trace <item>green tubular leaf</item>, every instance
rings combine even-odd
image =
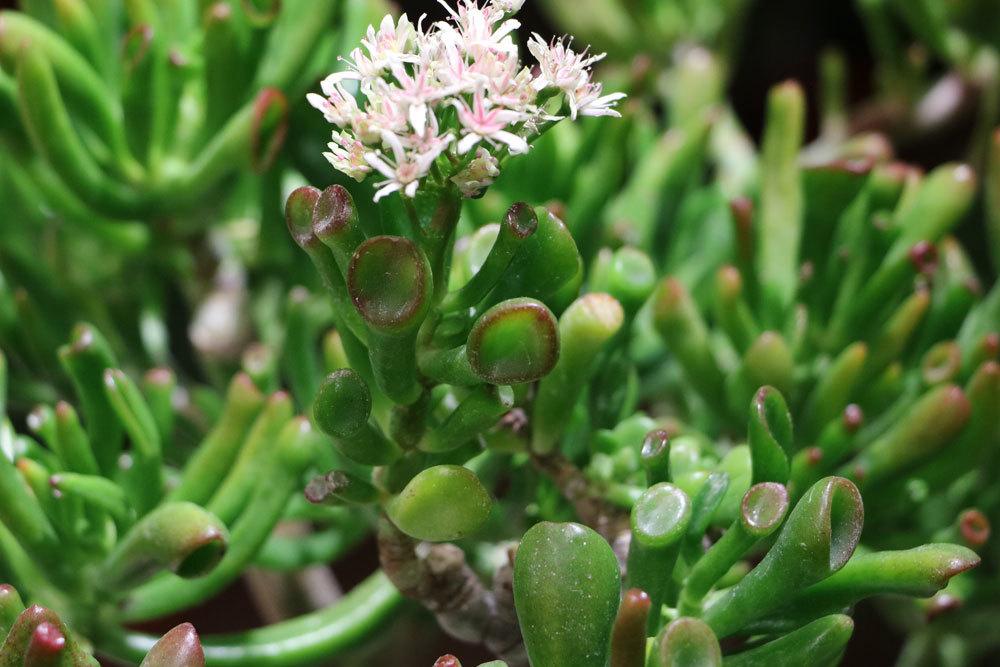
[[[272,86],[281,89],[289,88],[302,77],[311,82],[315,80],[315,75],[312,71],[303,77],[303,70],[308,69],[309,59],[321,41],[323,33],[329,29],[332,18],[339,5],[329,0],[313,2],[298,2],[283,11],[268,41],[267,49],[262,56],[253,87]],[[270,1],[264,4],[276,6],[276,2]],[[243,2],[244,9],[250,2]]]
[[[669,351],[676,356],[684,371],[687,379],[705,402],[710,405],[716,404],[720,396],[724,395],[723,388],[724,382],[722,373],[709,345],[707,326],[685,287],[677,279],[665,278],[658,286],[652,298],[653,325],[667,344]]]
[[[473,389],[441,424],[429,430],[417,445],[420,450],[430,452],[444,452],[454,450],[472,440],[495,425],[500,418],[513,407],[513,396],[509,389],[500,387],[484,386]]]
[[[789,471],[789,458],[793,445],[791,417],[783,396],[775,388],[764,386],[756,393],[751,405],[748,434],[748,440],[753,468],[753,483],[772,481],[784,484],[788,481]]]
[[[142,392],[150,409],[161,443],[167,445],[172,439],[174,424],[176,415],[173,405],[174,393],[177,387],[177,378],[173,371],[167,368],[162,367],[152,369],[143,376],[142,387]]]
[[[721,667],[722,663],[721,649],[718,640],[710,627],[698,618],[681,617],[671,622],[659,633],[654,641],[650,663],[656,667]]]
[[[140,391],[133,381],[123,371],[116,369],[106,369],[103,374],[105,389],[108,399],[123,425],[132,445],[132,465],[128,472],[130,476],[130,488],[135,494],[139,512],[145,512],[157,503],[162,495],[163,488],[161,443],[156,423]]]
[[[814,484],[792,510],[775,542],[762,561],[737,584],[715,599],[707,606],[702,617],[720,637],[730,636],[755,619],[766,615],[803,589],[826,578],[843,567],[852,555],[860,537],[863,520],[863,509],[860,494],[852,483],[843,478],[828,477]]]
[[[16,464],[18,472],[24,480],[39,506],[60,535],[66,535],[72,532],[72,520],[65,504],[58,504],[48,484],[50,472],[44,465],[28,457],[21,457]]]
[[[115,472],[121,447],[122,427],[104,387],[102,374],[106,368],[117,366],[110,348],[104,337],[91,324],[80,324],[75,327],[69,344],[59,349],[59,357],[63,368],[72,380],[77,394],[82,404],[84,418],[94,453],[101,471],[107,475]]]
[[[542,302],[527,298],[517,298],[499,303],[488,310],[477,320],[469,334],[465,348],[467,359],[474,373],[483,380],[492,384],[515,384],[535,381],[547,375],[556,365],[560,352],[558,325],[552,313]]]
[[[45,58],[51,63],[58,81],[81,120],[93,122],[98,135],[109,145],[119,161],[122,170],[133,175],[142,170],[129,153],[121,125],[121,112],[98,74],[80,55],[58,35],[45,26],[22,13],[13,11],[0,12],[0,23],[4,37],[0,41],[0,55],[6,64],[16,59],[16,50],[27,42],[43,53]],[[115,36],[119,33],[116,25]]]
[[[780,329],[791,305],[798,281],[799,246],[802,234],[803,215],[802,186],[797,160],[803,138],[805,111],[804,93],[797,83],[789,81],[773,88],[769,94],[766,126],[762,150],[762,164],[761,205],[757,235],[757,254],[755,262],[762,290],[764,325]]]
[[[334,445],[342,454],[359,463],[370,465],[387,465],[398,459],[402,453],[399,447],[384,435],[378,425],[371,417],[372,398],[367,383],[353,369],[339,369],[329,374],[322,382],[313,403],[313,415],[319,428],[333,439]]]
[[[631,320],[652,293],[656,284],[656,270],[649,256],[640,250],[626,245],[613,252],[606,248],[599,252],[589,275],[589,288],[591,292],[607,292],[620,303],[626,314],[626,319]]]
[[[306,467],[314,462],[317,450],[321,445],[319,436],[304,417],[297,417],[288,422],[277,437],[272,465],[266,471],[267,484],[257,483],[264,475],[255,475],[252,491],[230,531],[227,550],[218,565],[208,573],[196,579],[185,580],[177,577],[161,577],[149,582],[132,592],[121,611],[123,622],[134,622],[164,616],[194,605],[218,592],[241,575],[265,542],[284,513],[290,497],[301,490],[301,477]]]
[[[187,502],[164,504],[140,520],[121,540],[107,560],[103,573],[106,584],[116,588],[131,588],[149,579],[160,571],[169,570],[185,577],[198,577],[210,571],[224,557],[230,537],[224,524],[215,516],[198,506]]]
[[[280,391],[271,396],[254,422],[231,466],[225,472],[225,477],[212,496],[206,507],[228,526],[241,514],[262,477],[273,467],[277,454],[274,443],[293,421],[294,408],[291,399],[287,393]]]
[[[285,211],[286,226],[295,243],[308,254],[322,280],[324,285],[331,294],[337,327],[341,330],[346,342],[346,334],[356,337],[363,342],[367,342],[369,334],[364,322],[351,302],[345,281],[346,271],[339,267],[332,251],[321,242],[314,232],[313,225],[315,208],[322,193],[318,189],[311,186],[303,186],[293,191],[286,200]],[[362,358],[359,350],[355,362]],[[363,354],[363,359],[367,365],[367,354]]]
[[[739,269],[733,266],[724,266],[717,271],[715,285],[715,317],[720,326],[727,335],[737,351],[744,352],[761,333],[743,294],[743,279]]]
[[[625,314],[619,302],[608,294],[591,292],[573,302],[560,318],[559,325],[560,356],[551,372],[541,380],[535,399],[532,417],[532,450],[541,454],[549,454],[556,448],[571,413],[597,365],[600,353],[607,342],[613,338],[623,325]]]
[[[925,459],[950,443],[967,423],[971,412],[971,407],[967,397],[960,387],[953,385],[944,385],[929,390],[914,403],[889,430],[864,450],[844,469],[859,478],[865,486],[875,485]]]
[[[727,391],[733,412],[738,412],[753,396],[762,385],[770,385],[779,392],[787,395],[794,387],[794,362],[792,350],[781,335],[772,331],[765,331],[758,336],[747,349],[737,370],[726,379]]]
[[[582,264],[573,236],[562,221],[545,208],[536,208],[537,230],[522,242],[499,282],[482,305],[494,305],[508,299],[526,297],[539,300],[555,308],[554,297],[567,285],[579,275]]]
[[[610,663],[611,667],[644,667],[646,655],[646,627],[651,604],[649,596],[642,590],[632,587],[624,593],[612,631]]]
[[[285,334],[281,351],[281,365],[293,396],[298,406],[306,406],[314,398],[317,389],[320,364],[314,343],[321,325],[313,314],[315,302],[308,290],[300,286],[295,286],[289,291],[285,304]]]
[[[204,637],[202,643],[207,660],[216,667],[244,667],[251,664],[257,667],[286,667],[290,664],[327,660],[364,640],[381,626],[402,601],[402,597],[383,573],[377,572],[354,588],[336,603],[315,612],[261,628],[230,635]],[[101,638],[100,647],[112,655],[138,662],[157,640],[153,637],[113,629]]]
[[[280,90],[273,88],[262,89],[254,102],[249,130],[250,166],[256,174],[263,174],[271,168],[284,143],[288,128],[288,105],[287,98]]]
[[[202,19],[205,92],[205,133],[217,130],[244,100],[251,73],[248,68],[241,47],[241,31],[238,17],[234,15],[232,4],[226,2],[215,2],[205,8]]]
[[[79,498],[107,512],[123,526],[131,525],[135,517],[133,506],[124,490],[118,485],[109,479],[94,475],[86,475],[74,473],[56,473],[49,478],[49,484],[53,490],[65,496]]]
[[[312,233],[330,250],[343,276],[348,273],[351,258],[357,249],[366,240],[360,225],[358,212],[350,193],[342,186],[335,184],[323,190],[316,200],[311,213]]]
[[[652,611],[647,620],[647,631],[654,634],[659,627],[661,606],[673,595],[673,569],[691,519],[691,501],[683,491],[669,483],[660,483],[645,490],[632,507],[630,523],[632,538],[629,546],[626,586],[643,590],[649,595]]]
[[[875,552],[856,555],[838,572],[798,593],[791,601],[775,612],[776,616],[796,619],[801,622],[847,609],[862,599],[878,595],[902,595],[926,598],[944,588],[952,577],[978,566],[981,558],[968,548],[952,544],[928,544],[908,550]]]
[[[663,429],[658,429],[648,432],[643,440],[640,452],[640,462],[645,471],[648,486],[671,481],[670,466],[670,452],[671,446],[669,433]]]
[[[901,209],[894,220],[894,226],[899,233],[875,273],[868,279],[841,318],[831,324],[834,340],[839,341],[863,327],[870,319],[905,283],[914,273],[915,267],[910,254],[917,244],[933,244],[959,221],[971,205],[976,191],[976,178],[971,168],[961,164],[945,164],[931,172],[916,191],[911,202]]]
[[[477,272],[459,289],[447,294],[441,304],[442,311],[449,311],[472,307],[486,297],[502,278],[524,242],[534,234],[538,228],[538,220],[535,210],[526,203],[516,202],[508,210],[499,228],[494,242],[488,254]]]
[[[397,403],[410,404],[419,398],[421,391],[417,381],[416,356],[416,330],[423,321],[431,305],[433,281],[430,265],[422,250],[408,238],[395,236],[378,236],[367,240],[358,247],[351,258],[347,279],[347,289],[355,308],[372,332],[369,342],[369,354],[376,383],[384,394]]]
[[[138,202],[135,194],[109,179],[83,144],[73,127],[50,64],[43,51],[30,45],[23,46],[18,57],[17,76],[21,113],[35,146],[68,185],[83,199],[95,207],[126,216],[136,213]]]
[[[728,572],[731,568],[755,543],[771,534],[779,528],[788,510],[789,498],[785,486],[772,482],[764,482],[751,487],[743,498],[739,519],[712,546],[693,566],[685,583],[680,602],[681,614],[694,614],[699,612],[701,601],[716,582]]]
[[[619,604],[620,580],[618,563],[610,546],[594,531],[578,524],[542,522],[529,529],[522,539],[515,558],[513,587],[515,606],[529,659],[533,665],[572,665],[576,667],[603,667],[607,664],[612,627]]]
[[[1000,284],[994,286],[979,304],[975,306],[960,328],[956,341],[959,345],[963,354],[963,372],[971,372],[983,359],[978,359],[973,363],[973,359],[985,354],[989,358],[996,359],[1000,341],[1000,328],[996,324],[1000,319]]]
[[[920,335],[914,348],[915,352],[925,351],[932,343],[955,336],[969,312],[982,296],[982,286],[968,256],[954,237],[946,236],[937,244],[938,256],[938,263],[931,290],[931,303],[920,330]]]
[[[162,198],[171,197],[170,202],[175,209],[186,210],[194,206],[232,170],[248,166],[261,166],[260,161],[274,155],[261,155],[262,130],[269,130],[276,142],[281,139],[281,132],[274,132],[282,126],[283,114],[287,109],[287,103],[278,91],[268,88],[260,91],[255,99],[247,101],[208,142],[187,169],[164,179],[158,190],[158,196]],[[272,142],[263,147],[270,151],[275,150],[276,143]]]
[[[139,667],[205,667],[205,656],[198,634],[191,623],[184,623],[173,628],[154,644]]]
[[[58,539],[51,523],[12,462],[8,460],[5,453],[0,453],[0,519],[21,545],[34,557],[45,563],[51,562],[58,556]]]
[[[108,49],[101,42],[101,36],[94,14],[83,0],[54,0],[53,4],[60,34],[64,35],[68,42],[99,71],[106,75],[109,74],[110,64],[108,57]]]
[[[478,530],[488,517],[492,507],[492,500],[475,473],[465,467],[454,465],[439,465],[425,469],[412,478],[401,492],[386,504],[386,512],[393,523],[404,533],[416,539],[439,542],[458,539]]]
[[[166,124],[170,116],[166,109],[177,100],[171,100],[164,94],[168,86],[168,56],[164,32],[150,24],[140,24],[131,29],[124,37],[121,51],[123,60],[121,67],[123,73],[122,90],[123,118],[126,136],[133,152],[152,166],[160,159],[167,129]]]
[[[24,604],[19,594],[15,588],[8,584],[0,584],[0,636],[5,637],[8,633],[16,621],[18,617],[25,609]]]
[[[186,466],[178,483],[168,495],[168,501],[189,501],[200,504],[207,502],[231,468],[249,431],[264,403],[264,397],[246,374],[240,373],[233,377],[227,390],[223,411],[214,428],[201,442]]]
[[[832,419],[820,434],[817,445],[799,451],[793,458],[791,464],[789,487],[792,496],[795,500],[809,487],[840,464],[850,453],[854,447],[854,437],[864,422],[864,415],[860,407],[855,404],[849,404],[844,410],[840,418]]]
[[[683,547],[683,555],[685,562],[692,563],[698,560],[703,552],[703,537],[726,499],[731,485],[731,478],[728,473],[721,471],[713,471],[707,475],[704,483],[694,496],[692,506],[692,516]]]
[[[685,128],[674,128],[666,132],[647,151],[636,167],[627,187],[608,204],[605,211],[605,226],[622,229],[626,233],[625,243],[644,249],[651,249],[654,264],[661,266],[669,245],[668,238],[680,201],[696,173],[701,169],[713,120],[712,114],[703,114],[696,122]]]
[[[838,614],[824,617],[786,635],[761,646],[725,658],[723,662],[724,667],[796,667],[806,660],[817,667],[831,667],[839,663],[842,654],[853,632],[854,624],[850,617]]]
[[[905,300],[893,314],[871,342],[870,353],[862,375],[862,380],[869,380],[876,377],[901,355],[926,314],[930,303],[930,295],[927,290],[918,289]]]
[[[822,373],[817,383],[806,400],[802,412],[802,419],[797,422],[801,437],[804,441],[809,441],[816,437],[822,428],[839,414],[848,403],[868,357],[868,346],[862,342],[857,342],[844,349]]]

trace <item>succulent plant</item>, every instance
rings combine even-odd
[[[590,3],[591,12],[553,1],[548,8],[615,58],[602,84],[592,71],[604,58],[565,39],[523,41],[535,65],[521,62],[517,0],[447,4],[443,22],[387,16],[362,2],[204,3],[104,3],[58,0],[0,14],[0,91],[6,194],[41,223],[28,231],[2,227],[0,303],[4,420],[0,427],[0,578],[17,586],[0,588],[1,665],[93,664],[91,653],[156,665],[302,665],[332,659],[379,632],[406,597],[424,606],[450,638],[482,646],[499,659],[480,667],[658,667],[838,664],[853,633],[852,608],[866,598],[908,639],[901,664],[970,664],[994,648],[984,627],[996,616],[996,548],[989,529],[1000,517],[996,452],[1000,444],[1000,289],[951,235],[962,220],[998,220],[1000,144],[978,142],[990,159],[923,170],[894,159],[890,141],[876,132],[851,133],[836,56],[826,60],[819,138],[806,145],[805,92],[793,81],[772,88],[759,149],[723,97],[743,3]],[[200,637],[185,624],[158,640],[133,626],[192,609],[255,567],[282,573],[329,563],[372,534],[381,567],[334,603],[253,631]],[[970,8],[917,2],[901,11],[962,68],[971,52],[988,53],[986,28],[949,33],[940,22]],[[109,260],[84,279],[55,280],[49,266],[30,263],[51,217],[82,225],[55,245]],[[214,291],[189,270],[203,254],[219,278]],[[258,218],[249,232],[224,221],[236,214]],[[317,149],[321,121],[333,126],[327,153]],[[279,151],[285,111],[293,117],[287,150]],[[622,69],[621,62],[652,49],[653,60]],[[126,300],[99,292],[109,275]],[[122,63],[106,46],[124,33]],[[461,667],[456,655],[444,655],[435,667]],[[287,237],[275,230],[282,200]],[[120,269],[148,261],[123,282]],[[239,247],[255,235],[258,256]],[[100,325],[72,323],[93,313]]]

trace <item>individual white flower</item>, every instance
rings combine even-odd
[[[381,68],[387,68],[394,64],[402,62],[417,62],[419,58],[412,48],[416,39],[416,32],[407,15],[403,14],[396,23],[389,14],[384,17],[377,31],[370,24],[367,30],[366,37],[361,40],[362,45],[367,49],[372,63]]]
[[[457,111],[458,119],[465,133],[457,146],[457,153],[464,154],[481,141],[486,140],[494,145],[499,142],[508,146],[511,154],[527,153],[529,147],[525,139],[507,130],[509,124],[521,120],[522,115],[515,111],[501,108],[487,109],[482,90],[478,90],[473,97],[473,103],[471,107],[463,100],[454,100],[453,104]]]
[[[406,133],[409,125],[408,109],[387,96],[379,93],[374,93],[368,97],[367,113],[357,115],[352,121],[352,129],[361,141],[366,144],[373,144],[382,140],[383,133],[387,132],[398,135]]]
[[[343,127],[351,122],[352,118],[361,112],[354,96],[348,93],[340,83],[332,77],[328,77],[321,82],[321,89],[326,97],[311,93],[307,94],[307,99],[310,104],[322,112],[327,121],[338,126]]]
[[[613,108],[618,101],[626,97],[625,93],[613,93],[606,95],[602,95],[603,88],[600,83],[588,82],[574,92],[566,94],[570,106],[571,118],[575,119],[577,115],[588,116],[609,116],[620,117],[620,113]]]
[[[422,134],[427,123],[428,109],[428,104],[438,100],[450,94],[450,89],[439,86],[437,81],[427,71],[431,68],[427,63],[417,67],[412,75],[400,64],[395,64],[390,67],[398,85],[394,86],[383,83],[382,91],[396,103],[406,107],[408,121],[415,132]]]
[[[501,51],[517,56],[517,47],[513,40],[512,33],[520,26],[520,22],[514,19],[504,19],[504,12],[492,4],[487,4],[482,7],[477,6],[473,0],[461,0],[454,9],[444,0],[437,0],[451,15],[454,24],[440,21],[436,25],[442,39],[459,45],[473,57],[488,51]]]
[[[393,151],[393,160],[389,160],[378,151],[371,151],[365,154],[366,162],[384,176],[386,180],[375,184],[376,190],[374,197],[376,202],[385,196],[398,191],[412,198],[418,189],[420,179],[426,175],[434,161],[448,145],[449,141],[444,141],[436,148],[430,151],[421,153],[405,150],[398,136],[386,131],[383,135],[383,142]]]
[[[534,32],[527,45],[529,52],[538,60],[540,73],[536,79],[535,86],[538,90],[548,87],[558,88],[568,93],[577,90],[590,80],[589,67],[604,58],[606,54],[588,56],[586,52],[577,53],[568,46],[565,37],[546,43],[540,35]]]
[[[345,132],[333,132],[332,141],[328,144],[329,152],[323,152],[324,156],[334,168],[359,182],[363,180],[373,170],[365,158],[366,149],[362,143]]]
[[[483,147],[478,147],[475,158],[460,172],[450,179],[457,186],[464,197],[471,198],[478,196],[490,185],[500,173],[498,160]]]

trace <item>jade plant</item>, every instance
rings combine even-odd
[[[70,155],[108,170],[137,151],[134,123],[150,122],[135,175],[82,180],[48,153],[52,132],[2,135],[24,162],[19,188],[49,176],[98,227],[161,238],[136,258],[221,252],[216,272],[253,276],[254,282],[208,293],[177,266],[194,353],[156,315],[163,306],[70,327],[83,314],[69,297],[94,288],[82,282],[0,289],[12,383],[0,436],[0,578],[0,624],[6,637],[0,665],[93,664],[91,654],[159,665],[298,665],[345,659],[344,651],[381,636],[405,597],[425,608],[447,636],[482,647],[498,659],[482,667],[622,667],[838,664],[853,633],[853,607],[866,598],[907,640],[902,664],[967,664],[987,654],[998,579],[991,525],[999,520],[1000,290],[950,234],[964,220],[997,219],[997,165],[949,163],[926,172],[894,159],[890,141],[878,133],[851,134],[835,58],[827,62],[818,139],[805,144],[805,92],[793,81],[772,89],[759,149],[723,98],[741,3],[595,3],[595,13],[554,11],[619,59],[657,46],[621,39],[619,14],[673,45],[683,34],[700,43],[598,81],[593,71],[605,58],[568,39],[519,34],[519,0],[443,3],[445,20],[370,17],[363,3],[283,3],[129,3],[128,66],[167,56],[142,82],[154,86],[166,72],[185,76],[178,102],[167,136],[157,114],[136,115],[127,72],[83,37],[94,2],[27,3],[29,14],[3,13],[0,40],[8,101],[22,121],[74,132]],[[372,534],[380,567],[342,597],[259,629],[200,638],[185,624],[158,640],[135,625],[187,612],[258,569],[283,574],[328,564]],[[290,145],[256,183],[234,157],[206,176],[197,157],[241,122],[240,156],[271,116],[253,102],[270,53],[284,63]],[[61,78],[82,57],[127,122],[107,127],[77,99],[88,82]],[[221,209],[250,215],[267,271],[240,251],[240,226],[188,234]],[[142,202],[137,210],[117,208],[87,189],[94,184]],[[35,237],[10,229],[11,247],[25,257]],[[159,24],[177,38],[177,58],[156,39]],[[435,667],[461,667],[458,651],[438,659]],[[283,194],[286,238],[274,233]],[[64,242],[74,247],[96,232],[87,227]],[[122,288],[143,303],[144,287]],[[338,20],[338,40],[322,30]],[[662,84],[649,95],[650,70]],[[189,23],[163,22],[174,11]]]
[[[73,339],[59,350],[59,357],[77,392],[79,410],[67,401],[37,407],[27,416],[28,434],[18,433],[5,417],[0,462],[0,574],[34,604],[17,621],[21,596],[6,588],[4,632],[11,631],[2,655],[7,664],[50,664],[26,660],[35,635],[55,628],[68,656],[92,649],[121,658],[160,655],[175,643],[193,652],[192,628],[173,631],[176,639],[160,641],[125,631],[125,625],[182,611],[216,594],[254,563],[281,570],[287,541],[271,534],[279,520],[303,512],[288,501],[300,495],[304,471],[321,459],[319,435],[305,417],[295,416],[291,397],[281,390],[266,397],[247,374],[236,374],[224,395],[200,405],[176,406],[176,378],[168,369],[152,369],[138,382],[119,369],[102,335],[89,324],[76,327]],[[263,635],[252,631],[239,637],[207,637],[204,652],[213,663],[240,664],[274,652],[274,645],[295,644],[280,664],[333,652],[355,640],[349,633],[317,633],[312,629],[351,616],[361,629],[378,624],[398,599],[376,579],[356,592],[366,600],[362,614],[353,616],[350,598],[319,616],[299,616],[291,626],[270,626]],[[318,546],[327,555],[351,542],[348,517],[314,511],[309,514],[318,523],[339,519],[344,532]],[[181,432],[207,420],[208,424],[192,452]],[[196,664],[182,651],[177,664]],[[266,486],[257,484],[264,470],[269,477]]]
[[[190,328],[192,343],[207,365],[233,354],[223,337],[242,345],[241,327],[215,325],[220,304],[247,299],[245,284],[256,276],[281,276],[293,250],[280,224],[283,183],[298,177],[288,145],[296,140],[289,120],[308,109],[303,92],[341,54],[346,35],[352,40],[382,7],[362,1],[184,2],[60,0],[56,2],[29,2],[0,14],[0,198],[5,209],[0,229],[0,338],[18,378],[11,399],[21,404],[54,399],[62,389],[53,351],[79,319],[96,322],[119,353],[143,363],[177,364],[178,329]]]

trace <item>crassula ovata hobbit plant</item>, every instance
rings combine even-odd
[[[836,77],[825,86],[820,138],[804,147],[805,93],[792,81],[771,90],[762,145],[756,149],[723,97],[728,31],[707,12],[691,18],[706,44],[658,54],[662,86],[650,91],[644,68],[614,69],[605,85],[592,72],[605,58],[567,39],[518,36],[517,1],[461,1],[440,21],[389,16],[374,22],[302,104],[312,120],[333,125],[324,171],[289,157],[284,215],[288,233],[316,271],[302,271],[294,254],[244,304],[260,342],[204,364],[205,374],[154,369],[136,383],[129,374],[146,360],[120,359],[94,325],[80,324],[57,356],[69,381],[46,379],[47,394],[76,400],[42,400],[21,426],[14,414],[0,432],[0,573],[18,588],[0,588],[0,626],[7,636],[0,664],[92,664],[91,652],[146,664],[295,665],[350,658],[349,649],[380,634],[404,596],[420,603],[450,637],[480,646],[510,667],[626,667],[839,664],[852,633],[851,609],[862,599],[893,600],[886,617],[928,648],[907,648],[917,658],[938,654],[936,623],[988,607],[990,524],[995,514],[1000,290],[978,275],[960,244],[949,235],[997,174],[950,163],[926,173],[895,160],[884,137],[844,133]],[[197,606],[254,567],[284,573],[331,561],[374,532],[380,568],[340,599],[298,617],[238,634],[199,637],[181,625],[159,640],[131,627]],[[688,24],[656,13],[661,31]],[[459,667],[459,658],[446,654],[436,667]],[[305,137],[318,157],[321,134]],[[661,114],[642,105],[661,96]],[[984,649],[966,642],[969,660]]]

